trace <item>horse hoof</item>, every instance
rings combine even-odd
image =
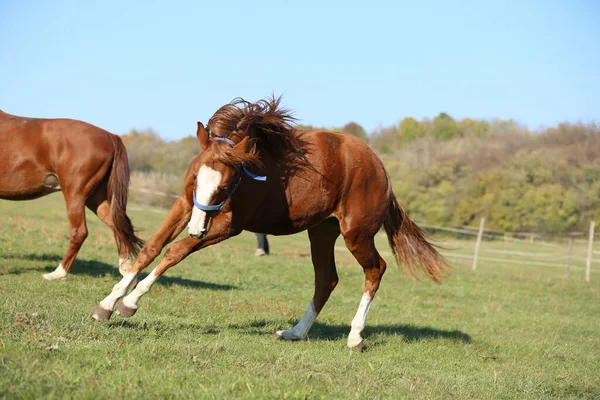
[[[361,339],[359,342],[355,343],[349,341],[348,344],[348,346],[351,351],[355,351],[360,352],[364,351],[366,347],[364,344],[363,340]]]
[[[53,273],[48,273],[41,276],[46,280],[50,281],[61,280],[66,280],[66,276],[58,276]]]
[[[109,310],[107,310],[99,306],[96,306],[92,311],[92,317],[97,321],[104,322],[109,321],[110,318],[113,312]]]
[[[278,340],[284,340],[281,334],[282,331],[278,331],[274,333],[274,338]]]
[[[279,340],[293,341],[297,341],[303,339],[297,336],[290,330],[280,330],[275,333],[275,338]]]
[[[50,281],[55,280],[65,280],[67,276],[67,272],[66,271],[62,266],[63,265],[59,265],[54,271],[42,275],[43,278]]]
[[[116,306],[115,311],[118,316],[126,318],[131,317],[136,313],[137,309],[132,308],[128,307],[122,303],[120,303]]]

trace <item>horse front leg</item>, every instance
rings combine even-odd
[[[181,261],[190,254],[204,248],[222,241],[234,235],[233,231],[227,229],[214,234],[210,234],[206,237],[202,239],[196,239],[189,237],[183,239],[176,242],[169,248],[157,267],[144,279],[138,283],[133,291],[125,297],[115,310],[118,315],[122,317],[130,317],[134,315],[139,308],[138,304],[141,297],[149,292],[153,285],[164,272]]]
[[[175,202],[159,229],[145,244],[132,267],[114,287],[110,294],[99,303],[92,311],[92,317],[99,321],[108,321],[112,315],[116,302],[124,296],[129,288],[135,281],[140,272],[153,262],[156,257],[158,257],[164,246],[176,238],[183,230],[190,219],[191,215],[191,206],[183,195]]]
[[[132,292],[125,297],[121,303],[116,306],[115,311],[120,317],[130,317],[134,315],[139,307],[138,302],[143,295],[147,294],[158,279],[166,270],[182,261],[185,257],[195,251],[199,241],[192,238],[188,237],[174,243],[167,251],[165,255],[156,268],[144,279],[137,284]]]

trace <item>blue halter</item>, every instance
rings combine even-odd
[[[218,211],[222,209],[225,204],[231,197],[234,193],[240,184],[244,174],[255,180],[260,181],[266,181],[267,177],[254,174],[246,169],[246,163],[242,163],[241,168],[243,172],[239,176],[231,191],[228,194],[224,200],[220,203],[216,205],[204,205],[199,203],[196,199],[195,190],[193,192],[193,202],[195,206],[199,209],[203,211]],[[222,137],[214,137],[213,140],[219,141],[223,141],[229,144],[233,147],[235,146],[235,142],[228,138]]]

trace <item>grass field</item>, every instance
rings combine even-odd
[[[116,251],[111,234],[93,215],[88,215],[90,235],[66,281],[45,282],[40,275],[55,268],[66,250],[68,229],[62,196],[54,195],[31,202],[0,201],[0,398],[355,398],[440,398],[457,399],[600,398],[600,274],[593,272],[591,284],[584,282],[582,269],[574,269],[567,279],[562,268],[482,261],[474,274],[469,260],[452,257],[452,273],[440,287],[429,281],[415,282],[405,271],[395,268],[385,237],[378,237],[380,251],[390,266],[370,312],[364,335],[367,348],[362,354],[346,349],[346,337],[362,294],[363,272],[339,240],[337,255],[340,283],[305,341],[286,343],[273,339],[275,330],[289,328],[301,317],[313,294],[313,275],[306,234],[270,238],[273,255],[256,259],[254,234],[247,233],[191,256],[169,271],[142,301],[139,312],[131,319],[114,318],[106,324],[91,320],[89,311],[107,294],[118,279]],[[131,217],[145,239],[155,231],[165,212],[130,205]],[[481,254],[496,248],[516,252],[530,251],[522,244],[485,242]],[[448,241],[443,244],[457,254],[471,254],[472,242]]]

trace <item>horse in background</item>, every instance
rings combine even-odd
[[[381,161],[364,141],[350,135],[319,130],[295,130],[291,113],[279,106],[281,98],[272,98],[254,103],[239,99],[220,108],[209,121],[207,130],[199,121],[197,135],[202,151],[191,163],[186,174],[183,191],[157,232],[144,246],[130,271],[96,307],[91,315],[98,320],[108,320],[115,309],[116,302],[124,296],[140,272],[156,258],[167,243],[174,240],[187,225],[189,236],[176,242],[169,248],[157,267],[128,294],[116,308],[117,315],[130,317],[137,311],[139,300],[165,271],[178,263],[191,253],[236,235],[245,230],[274,235],[286,235],[308,230],[315,276],[314,296],[302,318],[293,328],[276,332],[279,337],[286,340],[304,339],[338,282],[334,250],[335,241],[341,234],[347,247],[366,273],[364,292],[351,326],[347,344],[351,348],[363,349],[361,333],[365,326],[368,312],[387,266],[376,249],[374,238],[383,225],[397,262],[405,264],[413,275],[418,276],[418,268],[438,284],[447,267],[444,260],[426,239],[420,228],[404,213],[392,191],[390,180]]]
[[[98,216],[113,232],[117,243],[119,255],[119,269],[122,275],[132,266],[129,257],[136,257],[144,242],[135,235],[133,225],[126,213],[130,172],[126,150],[120,137],[85,122],[68,119],[46,119],[21,117],[0,112],[0,199],[13,200],[32,200],[59,191],[63,191],[70,228],[70,245],[60,264],[53,272],[42,275],[46,280],[65,279],[83,243],[88,235],[85,212],[86,206]]]

